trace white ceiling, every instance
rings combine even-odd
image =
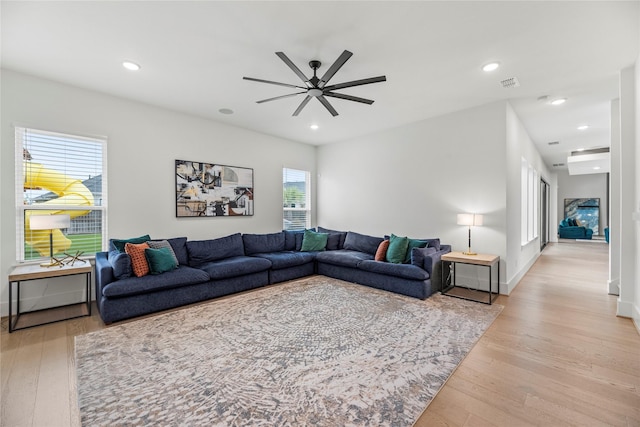
[[[2,67],[179,111],[310,144],[332,143],[498,100],[509,100],[548,164],[565,162],[569,152],[579,149],[609,146],[609,101],[618,97],[618,71],[633,64],[638,55],[640,12],[638,1],[460,2],[339,1],[231,2],[214,1],[112,2],[1,1]],[[291,117],[303,95],[258,105],[255,101],[293,92],[288,88],[242,80],[247,76],[299,85],[301,80],[273,53],[283,51],[303,72],[312,74],[307,64],[312,58],[322,61],[321,76],[345,48],[355,54],[333,78],[331,84],[386,74],[387,82],[345,89],[340,92],[375,100],[373,106],[329,98],[340,115],[334,118],[314,99],[298,117]],[[498,60],[502,66],[492,74],[480,71],[482,64]],[[505,90],[498,82],[516,76],[522,86]],[[143,69],[134,73],[122,68],[123,59],[139,63]],[[569,98],[563,106],[553,107],[547,101],[560,97]],[[221,107],[233,109],[234,115],[220,114]],[[579,124],[591,125],[585,132],[575,129]],[[315,132],[308,128],[312,123],[320,126]],[[559,145],[549,146],[549,141],[560,141]]]

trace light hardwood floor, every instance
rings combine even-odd
[[[597,425],[640,426],[640,336],[630,320],[615,317],[616,297],[606,294],[608,246],[600,243],[551,244],[509,297],[501,296],[497,301],[506,308],[458,368],[419,420],[415,426],[586,426]],[[6,427],[21,426],[78,426],[76,398],[73,336],[105,328],[95,312],[92,317],[67,321],[8,334],[5,319],[0,337],[1,425]]]

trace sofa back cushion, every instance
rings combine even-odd
[[[344,248],[344,243],[346,238],[347,232],[344,232],[335,230],[327,229],[323,227],[318,227],[318,232],[324,233],[328,233],[329,235],[326,248],[328,250],[336,250]]]
[[[349,231],[346,236],[344,244],[344,249],[362,252],[373,255],[375,255],[377,249],[380,244],[384,239],[381,237],[377,237],[360,234],[355,232]]]
[[[174,254],[175,254],[179,264],[188,265],[189,260],[187,247],[186,245],[187,241],[187,237],[179,237],[167,239],[173,250]]]
[[[285,250],[285,232],[278,232],[280,233],[260,234],[243,234],[242,236],[244,247],[245,255],[252,255],[258,253],[266,253],[281,252]]]
[[[244,247],[242,237],[240,233],[236,233],[225,237],[214,239],[195,241],[186,241],[189,258],[189,265],[196,267],[208,262],[236,256],[244,256]]]

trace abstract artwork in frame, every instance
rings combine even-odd
[[[176,217],[207,217],[230,216],[252,216],[254,211],[253,174],[253,169],[249,168],[182,160],[175,160],[176,200]]]

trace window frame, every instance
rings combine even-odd
[[[85,252],[81,258],[94,258],[97,251],[106,251],[108,246],[107,235],[107,212],[108,208],[107,193],[107,138],[103,136],[88,136],[15,125],[15,194],[16,238],[16,262],[21,263],[36,263],[49,258],[48,256],[32,257],[26,256],[27,240],[25,234],[25,215],[27,211],[48,210],[59,210],[72,211],[76,210],[100,212],[100,219],[94,221],[99,224],[101,240],[99,249],[94,252]],[[56,150],[64,150],[65,154],[58,157],[66,161],[69,156],[67,152],[69,145],[73,144],[92,143],[100,145],[101,156],[96,155],[93,159],[100,161],[101,189],[99,203],[91,205],[56,204],[52,203],[48,204],[38,203],[26,204],[25,199],[25,182],[24,151],[33,146],[29,144],[31,138],[39,137],[49,138],[62,141]],[[37,163],[47,166],[48,161],[36,161]],[[55,170],[63,175],[63,171]],[[87,181],[83,179],[83,184]]]
[[[283,187],[283,197],[282,199],[283,213],[282,217],[283,221],[283,230],[301,230],[311,228],[311,175],[310,171],[295,168],[283,167],[282,173]],[[286,192],[285,184],[288,182],[296,182],[294,181],[288,181],[287,170],[297,174],[304,173],[305,181],[304,207],[297,207],[285,206],[285,190]],[[297,227],[289,228],[285,226],[284,222],[286,219],[286,212],[305,212],[305,224],[303,228]]]

